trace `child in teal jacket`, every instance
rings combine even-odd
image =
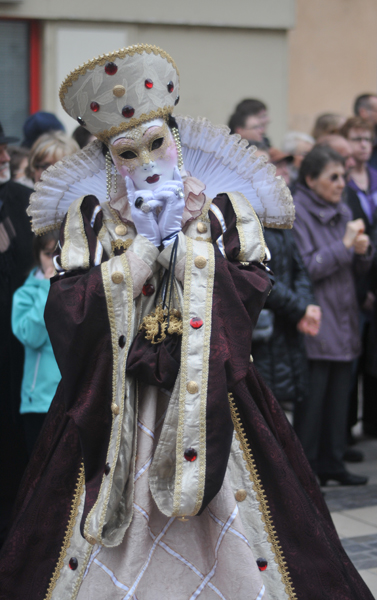
[[[56,245],[58,233],[52,232],[34,239],[34,250],[35,258],[39,266],[33,269],[24,284],[15,293],[13,297],[12,316],[12,329],[14,334],[25,347],[25,353],[24,370],[21,391],[21,402],[20,411],[23,421],[27,446],[30,455],[40,431],[61,377],[53,352],[44,321],[44,311],[50,286],[49,280],[54,273],[53,254]]]

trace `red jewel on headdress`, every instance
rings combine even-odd
[[[134,115],[135,111],[136,110],[132,107],[127,105],[128,106],[123,107],[122,111],[122,115],[126,118],[130,118]]]
[[[191,318],[190,322],[190,326],[195,329],[197,329],[201,328],[203,324],[203,320],[197,317],[193,317],[195,318]]]
[[[170,81],[167,85],[168,92],[171,93],[174,91],[174,85],[172,81]]]
[[[260,571],[264,571],[267,569],[268,563],[266,559],[264,558],[259,558],[256,560],[257,564],[257,565]]]
[[[97,102],[93,101],[92,103],[91,101],[90,107],[93,112],[98,112],[100,108],[100,106]]]
[[[105,66],[105,70],[106,74],[111,75],[117,74],[116,73],[118,69],[117,65],[113,62],[107,62]]]
[[[146,79],[145,82],[145,86],[147,89],[151,89],[153,86],[153,81],[150,79]]]
[[[187,448],[184,453],[184,457],[187,461],[192,462],[196,460],[197,456],[197,451],[193,448]]]

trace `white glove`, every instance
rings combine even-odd
[[[132,218],[138,233],[145,237],[157,247],[161,244],[161,236],[154,209],[155,207],[161,203],[156,204],[153,192],[146,190],[136,190],[133,182],[131,178],[126,176],[125,180],[128,199],[130,203]],[[142,209],[143,205],[149,203],[153,203],[152,210],[147,211]]]
[[[163,243],[165,247],[174,241],[175,238],[181,230],[181,226],[182,216],[185,205],[185,199],[183,189],[183,183],[177,167],[174,170],[173,181],[166,182],[154,191],[154,198],[163,202],[163,208],[161,212],[158,216],[158,225]]]

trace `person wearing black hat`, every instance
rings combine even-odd
[[[22,346],[13,335],[11,329],[11,310],[13,293],[22,284],[32,265],[32,233],[26,211],[31,193],[30,189],[10,179],[10,159],[7,149],[7,143],[18,142],[17,138],[6,136],[0,122],[0,386],[1,390],[0,399],[0,481],[0,546],[4,540],[8,521],[17,490],[27,459],[19,416],[20,390],[24,359]]]

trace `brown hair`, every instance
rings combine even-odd
[[[58,242],[59,238],[59,229],[57,229],[46,233],[40,236],[35,236],[33,240],[33,255],[35,266],[40,266],[40,254],[47,246],[51,241],[54,241],[56,246]]]
[[[30,153],[29,149],[23,147],[13,146],[8,146],[7,150],[10,156],[10,163],[11,177],[13,180],[21,164],[24,159],[29,157],[29,153]]]
[[[60,160],[64,157],[76,153],[80,149],[76,141],[59,131],[44,134],[37,139],[30,150],[29,163],[26,172],[27,176],[34,180],[34,175],[35,167],[38,163],[42,163],[52,156],[55,162]]]
[[[372,134],[372,140],[374,137],[374,128],[372,124],[358,116],[348,118],[340,130],[340,134],[348,140],[349,133],[351,129],[359,129],[363,130],[368,131]]]
[[[344,118],[342,115],[335,113],[324,113],[326,114],[319,115],[316,120],[312,132],[312,137],[316,140],[324,135],[338,133]]]

